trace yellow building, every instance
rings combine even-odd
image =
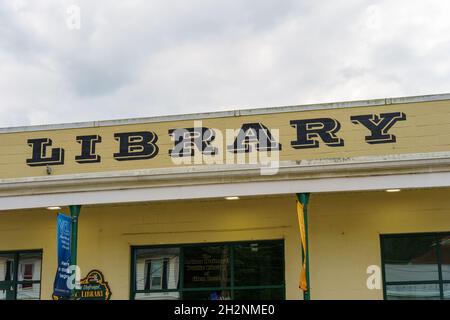
[[[77,262],[83,279],[92,270],[99,270],[110,287],[111,299],[304,299],[299,285],[302,262],[302,247],[297,210],[297,196],[308,196],[306,230],[309,285],[305,295],[309,299],[450,299],[450,94],[438,95],[221,112],[201,114],[0,129],[0,299],[51,299],[57,265],[57,213],[79,208]]]

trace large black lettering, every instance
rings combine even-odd
[[[194,157],[196,148],[200,152],[205,155],[216,155],[217,149],[210,145],[215,139],[215,134],[214,130],[204,127],[200,127],[196,128],[171,129],[167,132],[172,136],[175,143],[174,148],[169,150],[169,155],[172,157]]]
[[[81,154],[76,156],[75,157],[75,161],[79,163],[96,163],[101,161],[101,156],[96,154],[96,144],[101,143],[102,139],[99,135],[89,135],[85,136],[77,136],[76,138],[77,142],[81,144]]]
[[[282,149],[282,145],[275,140],[272,135],[269,129],[261,123],[247,123],[242,125],[241,129],[239,131],[237,136],[234,141],[233,145],[227,146],[228,151],[236,153],[247,153],[252,152],[251,144],[255,144],[257,151],[274,151]]]
[[[316,138],[320,138],[327,146],[336,147],[344,146],[344,140],[336,136],[336,134],[340,129],[341,125],[337,120],[330,118],[319,118],[315,119],[293,120],[289,124],[297,130],[297,140],[291,142],[291,146],[296,149],[313,148],[319,148],[319,142]]]
[[[154,157],[158,154],[159,149],[156,143],[158,139],[157,135],[152,132],[145,131],[141,132],[137,132],[119,133],[114,134],[115,140],[119,141],[119,152],[114,154],[114,158],[118,161],[120,161],[150,159]]]
[[[371,114],[365,115],[351,116],[352,123],[357,124],[361,124],[370,130],[371,135],[365,136],[365,141],[370,144],[391,143],[396,142],[396,136],[388,133],[391,128],[399,121],[403,121],[406,120],[406,114],[399,112],[392,113],[384,113],[379,115]]]
[[[62,165],[64,164],[64,148],[52,148],[49,156],[47,156],[48,153],[47,148],[52,146],[52,140],[48,138],[40,138],[38,139],[28,139],[27,142],[30,147],[32,147],[32,158],[26,160],[27,165],[32,166]]]

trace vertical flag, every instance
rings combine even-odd
[[[59,213],[57,217],[57,243],[58,265],[54,283],[54,292],[53,294],[54,298],[59,297],[64,297],[68,298],[71,294],[71,289],[67,285],[67,280],[70,275],[69,269],[71,262],[71,229],[72,219],[64,214]]]
[[[303,290],[303,291],[307,291],[308,289],[306,279],[306,257],[307,253],[306,244],[305,227],[304,220],[304,208],[301,202],[297,200],[297,212],[300,235],[302,254],[302,265],[300,273],[300,277],[299,288]]]
[[[303,193],[301,194],[297,194],[298,199],[297,202],[297,213],[300,236],[302,255],[302,264],[300,274],[299,288],[303,290],[305,296],[305,300],[309,300],[309,262],[308,241],[307,210],[307,206],[309,198],[309,193]]]

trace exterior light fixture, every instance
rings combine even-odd
[[[240,198],[236,196],[228,196],[230,197],[225,197],[226,200],[239,200]]]
[[[402,190],[400,189],[387,189],[386,192],[399,192]]]
[[[51,206],[46,208],[48,210],[61,210],[61,207],[57,206]]]

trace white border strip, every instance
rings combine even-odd
[[[125,170],[57,175],[29,177],[0,179],[0,190],[20,186],[26,188],[33,184],[40,183],[63,183],[69,181],[78,181],[82,183],[92,180],[99,182],[105,179],[123,179],[132,179],[138,177],[140,181],[146,180],[161,179],[169,180],[172,177],[177,180],[181,178],[190,176],[193,179],[208,176],[215,177],[225,174],[229,176],[249,175],[253,174],[259,176],[262,168],[260,165],[217,165],[179,166],[147,169]],[[416,167],[420,165],[430,165],[440,163],[450,164],[450,152],[444,151],[442,152],[418,153],[351,157],[345,158],[333,158],[315,159],[296,161],[281,161],[279,164],[279,173],[289,170],[306,170],[320,173],[324,170],[339,170],[341,168],[349,173],[357,166],[363,169],[370,170],[374,168],[404,167],[411,166]]]
[[[220,198],[230,196],[257,196],[291,194],[302,192],[309,192],[314,193],[325,192],[382,190],[392,188],[417,188],[450,187],[450,172],[443,173],[432,173],[376,176],[317,179],[293,180],[240,183],[183,186],[177,186],[145,188],[124,190],[97,191],[25,196],[1,197],[0,210],[6,210],[40,208],[52,206],[107,204],[155,201],[168,201],[194,199],[203,199]]]

